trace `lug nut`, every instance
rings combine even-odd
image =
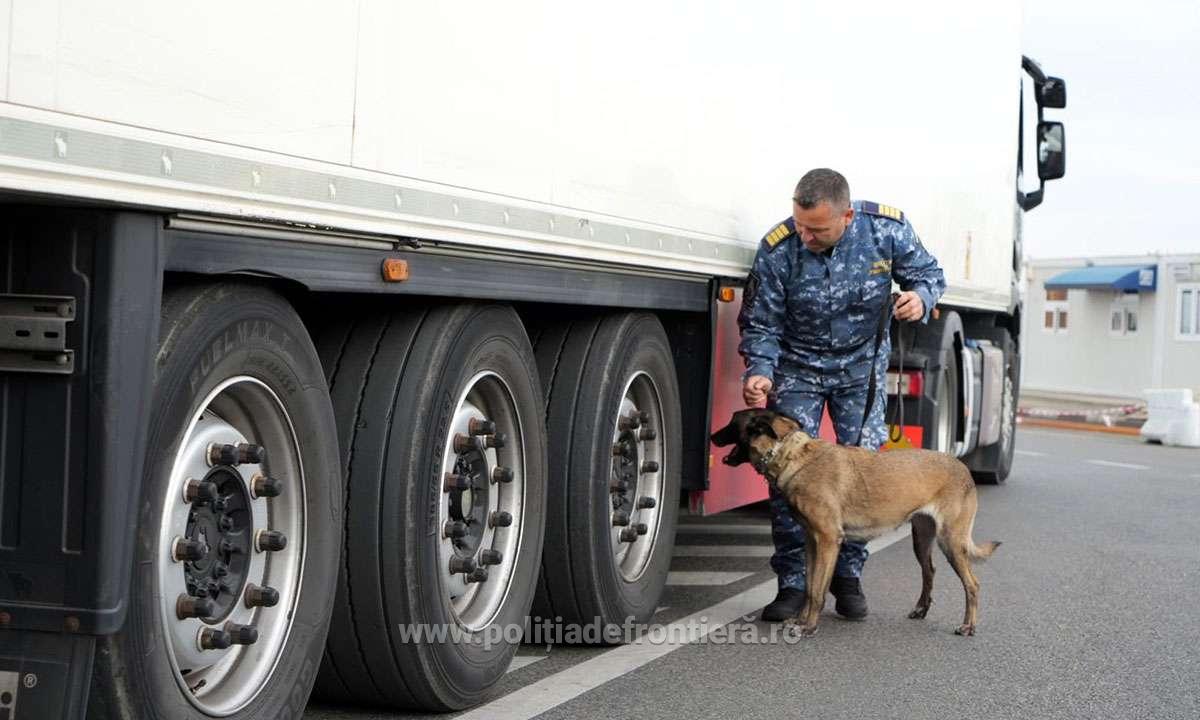
[[[237,445],[238,464],[262,464],[266,458],[266,451],[264,447],[256,444],[242,443]]]
[[[452,574],[463,573],[469,573],[474,572],[477,568],[477,563],[473,557],[464,557],[456,555],[450,558],[449,563],[449,570]]]
[[[480,556],[480,563],[485,566],[496,565],[501,564],[503,557],[502,551],[488,548],[481,551]]]
[[[489,516],[489,527],[508,527],[512,525],[513,519],[512,515],[506,511],[494,511]]]
[[[622,529],[619,536],[619,540],[622,542],[631,543],[637,540],[639,536],[636,528],[632,527],[627,527]]]
[[[464,522],[458,521],[448,521],[444,527],[444,537],[455,539],[465,537],[468,532],[467,526]]]
[[[202,650],[219,650],[228,649],[233,643],[233,639],[228,632],[222,630],[210,628],[204,628],[200,631],[199,640],[199,645]]]
[[[218,528],[223,532],[228,532],[233,530],[235,524],[232,516],[224,513],[218,520]]]
[[[180,594],[177,599],[176,608],[176,615],[181,620],[192,618],[203,618],[211,616],[216,609],[212,601],[206,598],[198,598],[190,596],[186,594]]]
[[[619,527],[623,527],[629,525],[630,521],[630,516],[628,512],[624,510],[617,510],[612,515],[612,525]]]
[[[655,461],[646,461],[642,463],[640,470],[642,474],[655,473],[659,471],[660,467],[659,463]]]
[[[639,509],[653,509],[656,505],[656,501],[653,497],[643,496],[638,499],[636,506]]]
[[[493,421],[474,418],[470,418],[468,425],[468,431],[471,436],[490,435],[496,433],[496,426]]]
[[[231,638],[232,644],[241,645],[249,645],[255,643],[258,638],[258,630],[252,626],[229,622],[224,625],[224,630]]]
[[[215,482],[202,480],[190,479],[187,483],[184,490],[184,495],[186,502],[194,504],[200,504],[211,501],[218,497],[218,488]]]
[[[464,475],[452,473],[448,473],[444,475],[444,492],[450,492],[455,491],[462,492],[472,489],[470,478]]]
[[[488,578],[488,569],[480,567],[469,573],[465,579],[467,583],[477,583],[486,582]]]
[[[259,530],[256,534],[255,541],[255,545],[258,551],[263,552],[274,552],[283,550],[287,544],[287,538],[282,532],[271,530]]]
[[[492,483],[509,483],[513,480],[514,476],[513,470],[511,468],[503,467],[497,467],[493,469],[492,478]]]
[[[244,603],[247,608],[260,607],[274,607],[278,602],[280,597],[279,593],[276,589],[266,586],[260,586],[253,584],[249,584],[246,588],[244,596]]]
[[[635,415],[631,416],[621,416],[618,421],[618,427],[620,431],[635,430],[639,428],[641,424],[641,420],[638,416]]]
[[[645,427],[640,430],[639,435],[639,439],[644,441],[649,440],[654,440],[658,437],[656,432],[653,428]]]
[[[209,549],[207,545],[201,541],[193,540],[181,537],[176,537],[172,545],[172,557],[177,562],[193,561],[193,562],[202,560],[207,556]]]
[[[225,555],[231,555],[241,553],[242,549],[228,540],[226,539],[222,539],[219,544],[219,552]]]
[[[642,424],[649,424],[650,420],[650,414],[646,411],[642,411],[637,414],[639,419]]]
[[[629,487],[628,481],[623,477],[619,477],[610,481],[610,491],[619,492],[623,493],[627,491]]]
[[[228,575],[229,573],[228,567],[222,563],[219,562],[214,564],[213,568],[214,576],[218,578],[222,578]]]
[[[209,445],[207,455],[208,464],[211,466],[228,465],[233,465],[237,463],[238,457],[237,446],[229,444],[218,444],[214,443]]]
[[[282,483],[279,479],[259,474],[253,476],[251,486],[253,495],[256,497],[272,498],[280,495],[282,491]]]
[[[502,449],[506,444],[507,439],[505,433],[496,432],[496,433],[485,436],[484,443],[486,448]]]
[[[460,455],[468,453],[479,449],[479,441],[474,437],[461,434],[455,434],[453,440],[453,449],[456,454]]]
[[[624,443],[615,443],[612,448],[612,455],[615,457],[621,457],[627,455],[627,449]]]
[[[634,528],[638,536],[646,535],[648,532],[648,527],[646,523],[637,523]]]

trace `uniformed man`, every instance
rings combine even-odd
[[[893,310],[896,320],[925,322],[946,286],[936,259],[925,249],[902,212],[890,206],[851,200],[848,183],[839,172],[818,168],[805,174],[795,189],[792,217],[772,228],[762,240],[749,276],[738,321],[742,336],[739,348],[747,366],[742,393],[749,407],[768,400],[768,407],[793,417],[810,436],[818,433],[823,409],[827,404],[839,443],[878,449],[885,440],[886,377],[891,341],[885,334],[876,350],[880,316],[891,297],[893,279],[901,286]],[[775,552],[770,565],[778,576],[779,594],[760,614],[764,621],[780,621],[797,615],[803,607],[805,591],[805,531],[775,487],[770,487]],[[836,599],[835,611],[848,619],[862,619],[868,611],[860,580],[867,553],[865,544],[847,540],[842,544],[830,590]],[[876,390],[869,415],[865,409],[871,372],[876,375]]]

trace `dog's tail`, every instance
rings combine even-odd
[[[978,562],[988,559],[1001,544],[1001,541],[989,541],[977,546],[972,539],[968,546],[968,554],[971,560]]]

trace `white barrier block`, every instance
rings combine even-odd
[[[1191,389],[1156,389],[1143,391],[1147,399],[1148,417],[1140,432],[1141,436],[1146,440],[1157,441],[1167,445],[1191,447],[1200,447],[1200,404],[1194,402]]]

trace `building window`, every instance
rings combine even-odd
[[[1048,290],[1046,292],[1046,300],[1044,310],[1043,330],[1047,332],[1066,332],[1068,325],[1068,306],[1066,290]]]
[[[1175,336],[1177,340],[1200,340],[1200,283],[1181,283],[1177,288],[1177,301],[1176,305],[1178,321],[1176,327],[1177,331]]]
[[[1121,336],[1136,334],[1138,326],[1138,308],[1139,296],[1135,293],[1120,293],[1114,297],[1110,311],[1110,334],[1114,336]]]

